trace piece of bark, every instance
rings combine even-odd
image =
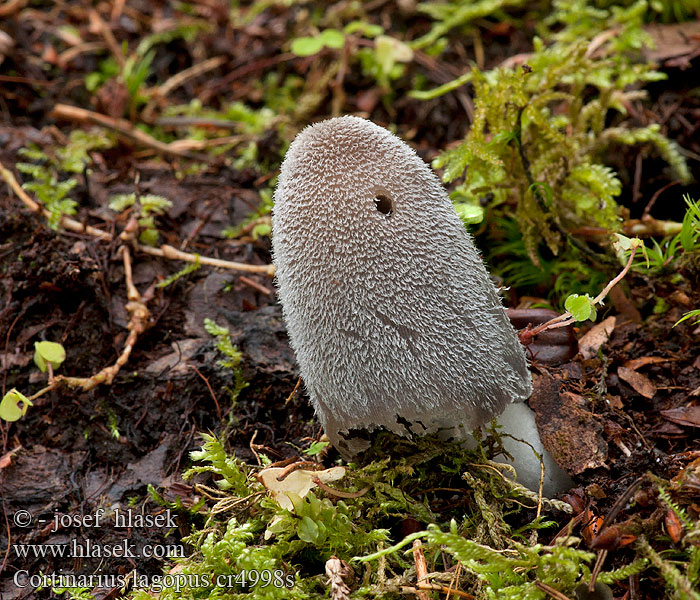
[[[571,475],[579,474],[587,469],[606,467],[608,452],[602,424],[590,411],[585,409],[585,398],[569,392],[562,392],[560,382],[550,375],[541,375],[534,378],[534,391],[529,403],[536,414],[536,421],[544,447],[548,450],[558,464]]]

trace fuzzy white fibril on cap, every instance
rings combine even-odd
[[[435,174],[408,145],[388,131],[364,119],[346,115],[307,127],[293,142],[282,165],[273,212],[273,250],[279,295],[290,339],[310,398],[330,440],[347,456],[358,448],[346,439],[351,428],[371,430],[381,426],[397,433],[426,433],[462,424],[469,431],[499,415],[510,402],[527,398],[533,389],[523,350],[475,246]]]

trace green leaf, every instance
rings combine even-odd
[[[319,37],[301,37],[293,40],[291,44],[291,52],[299,56],[310,56],[319,52],[323,47],[323,43]]]
[[[58,368],[66,358],[65,350],[61,344],[47,341],[35,342],[35,347],[34,362],[42,372],[46,372],[48,370],[47,363],[50,363],[54,370]]]
[[[697,319],[694,323],[695,325],[700,324],[700,309],[698,309],[687,312],[672,326],[675,327],[686,320],[691,319]]]
[[[112,210],[116,212],[121,212],[135,203],[136,199],[136,195],[133,192],[128,194],[121,194],[115,195],[110,198],[108,206]]]
[[[308,456],[313,456],[318,454],[322,452],[329,444],[329,442],[322,441],[318,441],[311,444],[308,449],[304,450],[304,454]]]
[[[573,316],[576,321],[583,321],[588,320],[591,316],[595,317],[596,312],[591,302],[591,298],[587,295],[581,296],[577,294],[571,294],[566,300],[564,305],[566,310]]]
[[[357,20],[349,23],[344,27],[344,33],[349,35],[357,32],[361,33],[364,37],[373,38],[384,33],[384,29],[378,25]]]
[[[298,536],[300,540],[312,544],[318,540],[320,533],[318,525],[314,520],[307,516],[303,516],[298,527]]]
[[[464,223],[469,224],[477,224],[482,222],[484,217],[484,210],[482,207],[466,203],[458,203],[454,205],[457,213]]]
[[[326,29],[319,36],[322,43],[327,47],[335,49],[340,49],[344,47],[345,43],[345,35],[341,31],[334,29]]]
[[[255,225],[251,232],[252,239],[256,241],[259,237],[263,237],[271,234],[272,229],[270,225],[266,223],[262,223]]]
[[[19,420],[26,412],[29,406],[34,404],[20,392],[13,388],[8,392],[5,395],[0,403],[0,419],[12,422]],[[20,402],[22,405],[20,408]]]

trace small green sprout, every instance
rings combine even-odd
[[[13,422],[19,420],[33,404],[29,399],[20,392],[14,388],[7,392],[0,403],[0,419],[10,422]]]
[[[565,310],[571,314],[575,321],[580,322],[590,320],[594,321],[597,315],[597,312],[593,304],[593,300],[588,294],[584,295],[572,294],[565,301]]]
[[[340,49],[344,47],[345,43],[345,36],[341,31],[334,29],[326,29],[317,36],[307,36],[294,39],[291,44],[291,51],[299,57],[310,56],[318,53],[325,47],[336,49]]]
[[[34,362],[41,371],[45,373],[49,368],[49,364],[52,370],[58,369],[66,357],[65,350],[61,344],[55,342],[43,341],[41,342],[35,342]]]
[[[689,319],[695,319],[693,324],[696,325],[700,324],[700,309],[695,309],[684,314],[682,318],[677,321],[673,326],[674,327],[685,321]]]
[[[168,200],[162,196],[151,194],[146,194],[138,198],[138,205],[140,209],[138,223],[142,229],[139,235],[139,241],[146,245],[153,246],[157,245],[159,234],[156,227],[155,216],[162,215],[173,204]],[[132,206],[137,205],[137,198],[135,193],[128,194],[118,194],[110,198],[109,207],[116,212],[121,212]]]

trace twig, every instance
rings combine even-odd
[[[559,591],[555,589],[550,586],[539,581],[535,581],[534,583],[537,588],[544,592],[548,595],[555,600],[570,600],[570,598]]]
[[[173,260],[182,260],[188,262],[204,264],[225,269],[259,273],[263,273],[271,277],[275,275],[275,265],[252,265],[212,258],[184,252],[166,244],[158,248],[142,245],[133,241],[134,248],[141,252],[155,256],[163,257]],[[31,210],[48,218],[51,213],[28,195],[21,187],[12,173],[0,161],[0,175],[10,187],[20,200]],[[64,215],[60,220],[60,224],[64,229],[89,235],[108,242],[113,240],[113,235],[91,226],[84,224]]]
[[[540,333],[546,330],[551,329],[568,326],[576,322],[576,320],[570,312],[566,312],[532,329],[521,332],[520,338],[523,343],[527,343]],[[607,284],[605,288],[591,301],[591,305],[596,305],[602,302],[613,287],[623,279],[631,267],[635,258],[637,246],[635,246],[625,266],[621,272]]]
[[[17,181],[12,172],[5,168],[0,161],[0,174],[4,180],[21,201],[31,210],[36,213],[41,214],[47,218],[50,216],[50,212],[37,202],[30,197],[22,188]],[[68,230],[80,233],[84,233],[106,241],[112,241],[112,235],[96,228],[81,223],[67,216],[63,216],[60,222],[61,226]]]
[[[294,388],[286,400],[284,404],[286,406],[292,399],[294,395],[299,388],[301,384],[301,378],[298,378],[297,382]]]
[[[422,590],[429,591],[436,591],[447,594],[450,589],[442,585],[430,583],[419,583],[415,586],[401,586],[401,592],[406,593],[410,593],[416,595]],[[452,594],[460,598],[467,600],[476,600],[474,595],[458,590],[451,590]]]
[[[123,69],[126,61],[124,55],[120,46],[111,30],[103,20],[97,11],[93,9],[91,9],[88,14],[90,23],[103,37],[114,58],[119,65],[119,67]]]
[[[321,470],[322,466],[317,463],[310,461],[299,461],[291,464],[287,467],[276,477],[277,481],[282,481],[288,477],[292,473],[298,470],[303,469],[311,468],[315,470]]]
[[[196,373],[205,383],[215,404],[216,411],[219,421],[223,421],[223,419],[219,403],[217,398],[208,379],[204,376],[196,366],[192,364],[187,365],[193,369]]]
[[[153,94],[147,104],[143,111],[143,119],[149,122],[154,109],[159,100],[163,100],[174,90],[181,86],[189,80],[203,74],[215,69],[229,61],[227,56],[217,56],[198,63],[177,73],[153,90]]]
[[[240,282],[254,289],[260,293],[269,296],[273,293],[270,290],[259,283],[245,276],[240,276],[239,279]]]
[[[160,153],[209,163],[213,160],[209,156],[196,154],[180,150],[168,144],[163,143],[137,128],[125,119],[115,118],[96,112],[65,104],[56,104],[50,114],[50,118],[67,120],[98,125],[110,129],[123,136]]]
[[[169,245],[163,245],[159,248],[155,248],[138,244],[136,244],[136,248],[142,252],[155,256],[159,256],[171,259],[180,260],[193,263],[197,262],[211,266],[232,270],[261,273],[273,278],[275,271],[275,265],[252,265],[230,261],[206,257],[194,254],[183,252]]]
[[[150,313],[146,304],[153,296],[153,286],[151,286],[143,298],[133,284],[130,253],[128,247],[122,246],[121,250],[124,266],[128,301],[126,305],[126,310],[131,316],[127,327],[129,333],[122,352],[113,365],[106,367],[96,374],[88,378],[57,376],[55,380],[58,383],[65,383],[73,387],[79,387],[87,391],[103,383],[110,384],[121,368],[128,360],[137,340],[150,326]]]
[[[604,549],[599,552],[597,557],[588,587],[589,594],[592,594],[595,590],[597,578],[608,555],[608,550]]]
[[[458,562],[455,570],[454,575],[449,585],[446,597],[446,600],[450,600],[452,593],[459,593],[456,589],[459,582],[462,567],[462,563]]]
[[[6,18],[17,12],[23,8],[27,4],[29,0],[10,0],[0,5],[0,18]]]
[[[663,192],[670,188],[683,183],[682,181],[677,180],[667,184],[655,192],[643,211],[642,217],[642,221],[649,217],[651,210],[659,197]]]
[[[346,499],[351,499],[358,498],[362,496],[368,492],[371,488],[371,486],[367,486],[361,490],[357,492],[347,492],[338,490],[329,486],[323,482],[317,477],[312,477],[312,481],[320,488],[322,489],[327,493],[333,496]]]
[[[215,69],[224,64],[229,60],[227,56],[216,56],[194,65],[179,72],[172,76],[161,85],[155,91],[158,96],[164,97],[191,79]]]
[[[428,576],[427,565],[424,554],[422,550],[422,543],[420,539],[414,540],[412,545],[414,562],[416,571],[417,584],[424,583]],[[418,600],[429,600],[429,596],[426,591],[418,589],[416,596],[420,599]]]

